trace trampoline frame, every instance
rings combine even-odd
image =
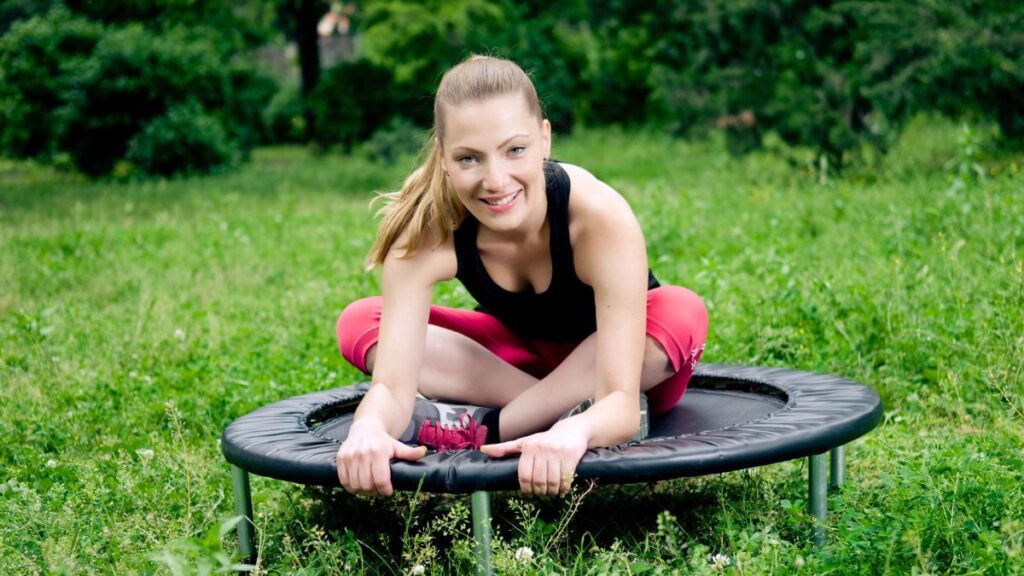
[[[845,478],[845,445],[828,450],[829,461],[826,465],[826,453],[808,456],[808,512],[815,520],[812,529],[812,541],[816,548],[823,546],[826,540],[827,504],[827,491],[841,485]],[[236,514],[245,518],[237,526],[239,549],[245,562],[255,561],[255,531],[249,472],[231,463],[232,481]],[[472,532],[475,543],[476,575],[492,575],[491,558],[492,520],[489,491],[479,490],[470,494]]]
[[[831,384],[851,384],[869,392],[867,400],[873,399],[874,405],[861,408],[857,418],[858,429],[844,431],[844,441],[831,445],[819,446],[823,451],[804,449],[803,454],[744,466],[720,469],[719,472],[734,469],[753,468],[768,464],[794,460],[806,455],[808,462],[808,513],[813,518],[812,541],[816,548],[826,543],[827,492],[842,485],[845,480],[845,444],[862,435],[875,426],[881,419],[881,402],[873,391],[856,382],[836,377],[791,370],[742,366],[702,365],[694,375],[716,378],[728,377],[731,370],[744,371],[767,371],[787,377],[796,377],[801,380],[789,389],[776,383],[768,383],[799,397],[800,384],[814,385],[825,379]],[[240,552],[244,560],[250,562],[255,561],[256,551],[255,531],[249,472],[237,463],[238,455],[230,452],[239,450],[226,430],[222,447],[230,464],[236,513],[245,519],[237,525]],[[475,544],[476,574],[492,574],[491,552],[492,524],[489,489],[473,489],[470,494],[472,528]],[[826,396],[819,396],[808,403],[819,406]],[[744,381],[744,376],[738,376],[737,380]],[[826,453],[831,457],[826,463]],[[741,422],[737,427],[747,425]]]

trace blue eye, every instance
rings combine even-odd
[[[525,146],[519,145],[515,146],[514,146],[510,149],[510,153],[517,155],[523,153],[525,150]]]
[[[465,156],[461,156],[456,159],[457,163],[465,164],[473,161],[476,159],[472,156],[467,155]]]

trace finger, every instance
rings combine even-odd
[[[520,488],[523,493],[528,495],[533,493],[533,477],[534,459],[532,454],[524,453],[520,460],[518,469]]]
[[[496,444],[490,444],[481,446],[480,450],[486,455],[491,457],[500,458],[511,455],[522,453],[522,440],[518,439],[512,441]]]
[[[345,461],[342,457],[340,449],[336,459],[336,466],[339,479],[341,484],[346,490],[351,491],[351,488],[349,480],[349,475]]]
[[[384,496],[391,496],[393,492],[391,483],[391,479],[389,459],[385,458],[377,458],[371,465],[371,473],[374,491],[377,495]]]
[[[358,464],[355,474],[357,481],[356,485],[359,493],[366,495],[374,495],[374,486],[372,476],[371,463],[368,458]]]
[[[566,494],[570,492],[574,477],[574,466],[570,463],[564,461],[561,470],[561,479],[559,489],[559,494]]]
[[[548,458],[540,457],[534,460],[533,489],[535,494],[540,495],[546,495],[549,493],[548,488],[548,475],[549,467]]]
[[[552,458],[547,460],[546,493],[552,495],[558,494],[559,492],[562,476],[562,463],[565,459],[554,459]]]
[[[427,446],[411,447],[396,440],[394,443],[394,458],[407,461],[417,461],[424,457],[427,452]]]

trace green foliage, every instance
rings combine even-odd
[[[271,99],[263,111],[263,122],[267,129],[269,142],[280,143],[294,143],[302,140],[305,133],[305,123],[303,103],[297,86],[282,86]]]
[[[141,24],[155,31],[164,31],[175,28],[182,28],[217,31],[212,38],[224,52],[232,52],[264,43],[273,37],[276,0],[251,0],[244,2],[223,0],[60,0],[68,9],[91,20],[118,27],[130,24]]]
[[[767,135],[777,136],[787,143],[812,148],[831,169],[842,168],[865,156],[867,148],[883,154],[897,137],[901,126],[916,114],[928,111],[998,123],[1005,138],[1024,139],[1024,39],[1024,5],[993,0],[870,2],[786,0],[771,3],[758,0],[659,0],[641,3],[613,0],[597,2],[564,1],[555,3],[472,0],[428,3],[376,0],[366,3],[361,28],[367,58],[393,72],[402,95],[401,105],[422,126],[430,122],[430,108],[423,105],[444,70],[472,53],[498,54],[516,60],[531,72],[555,129],[570,130],[574,125],[657,124],[674,134],[700,136],[717,129],[725,133],[731,151],[746,152],[762,146]]]
[[[15,158],[47,157],[56,151],[57,124],[55,114],[67,104],[74,88],[74,74],[83,67],[103,34],[102,26],[71,14],[64,10],[55,10],[45,15],[18,22],[0,38],[0,152]]]
[[[308,98],[308,105],[312,112],[314,120],[313,140],[322,145],[340,144],[347,149],[370,136],[387,122],[395,112],[394,89],[391,74],[388,70],[363,60],[352,62],[343,62],[328,70]]]
[[[152,556],[154,560],[165,567],[172,576],[209,576],[213,574],[236,574],[240,572],[251,572],[256,566],[234,562],[231,553],[226,551],[223,542],[226,536],[235,530],[240,523],[249,521],[243,516],[237,516],[221,522],[211,527],[203,538],[190,538],[172,543],[164,550]]]
[[[119,159],[124,158],[130,141],[151,121],[163,115],[174,105],[189,99],[201,103],[214,102],[221,97],[220,55],[214,46],[200,42],[183,42],[183,29],[174,36],[157,36],[137,24],[125,28],[108,30],[87,61],[77,72],[74,79],[76,89],[66,110],[62,111],[60,148],[69,152],[76,167],[86,174],[101,175],[109,173]]]
[[[409,121],[401,117],[393,117],[389,123],[375,132],[361,147],[369,158],[387,163],[394,163],[400,159],[414,156],[424,145],[426,137],[425,131],[419,129]]]
[[[216,168],[229,164],[236,159],[237,150],[225,131],[216,119],[205,114],[200,106],[192,101],[173,106],[163,115],[152,120],[130,140],[125,157],[136,168],[149,175],[170,176],[179,173],[207,173]]]
[[[27,20],[35,16],[39,16],[44,15],[59,4],[60,0],[0,0],[0,35],[5,34],[16,21]]]
[[[78,170],[93,176],[109,174],[130,153],[140,174],[166,174],[201,171],[223,164],[239,150],[244,151],[267,139],[262,110],[277,89],[274,81],[250,67],[232,62],[215,30],[208,28],[172,28],[160,32],[135,24],[105,27],[60,9],[15,25],[0,41],[0,68],[3,82],[0,91],[0,151],[15,157],[49,157],[65,152]],[[192,112],[171,111],[184,106]]]
[[[994,0],[966,0],[948,1],[930,0],[925,2],[888,2],[840,3],[835,10],[857,27],[859,41],[853,49],[853,62],[862,68],[864,96],[886,117],[900,121],[921,110],[933,110],[955,117],[966,115],[997,122],[1005,137],[1021,141],[1024,136],[1024,69],[1024,4]]]

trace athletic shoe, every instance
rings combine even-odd
[[[640,424],[637,432],[630,441],[641,441],[648,437],[650,425],[649,419],[648,400],[647,395],[641,391],[640,396]],[[593,398],[589,398],[568,411],[558,419],[562,420],[581,413],[590,408],[594,402]]]
[[[447,446],[464,443],[458,437],[460,429],[473,429],[472,438],[482,430],[482,438],[486,438],[487,427],[479,424],[485,414],[494,409],[470,405],[450,404],[432,401],[417,393],[410,423],[399,439],[403,442],[411,444],[419,443],[438,450],[456,449],[437,447],[441,445]],[[469,442],[476,449],[485,442]],[[449,443],[448,438],[457,438]],[[465,422],[464,417],[470,418]]]
[[[487,427],[478,423],[469,413],[464,412],[459,416],[459,425],[447,425],[439,421],[425,420],[419,429],[416,440],[421,444],[438,451],[459,450],[466,449],[479,450],[482,445],[486,443],[487,433]]]

